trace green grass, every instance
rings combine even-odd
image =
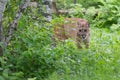
[[[92,28],[91,30],[92,30],[91,40],[90,47],[89,49],[83,49],[79,50],[75,48],[73,48],[73,49],[69,47],[70,48],[65,49],[64,56],[58,62],[59,65],[58,69],[47,78],[44,80],[120,80],[120,56],[119,58],[120,52],[120,31],[111,32],[107,29]]]

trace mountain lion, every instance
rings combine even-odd
[[[84,43],[86,48],[90,47],[89,46],[90,38],[90,26],[88,22],[84,19],[76,18],[66,18],[64,24],[60,25],[59,24],[56,28],[55,26],[55,34],[54,35],[55,39],[61,40],[65,40],[69,38],[73,39],[75,41],[78,48],[82,48],[81,42],[82,43]]]

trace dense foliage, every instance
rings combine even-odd
[[[58,0],[58,1],[57,5],[59,9],[69,9],[73,12],[70,12],[67,16],[63,15],[59,16],[54,16],[54,18],[51,23],[45,22],[41,12],[38,15],[38,9],[27,9],[24,13],[19,21],[16,32],[15,32],[14,36],[8,46],[5,50],[5,53],[3,57],[0,57],[0,80],[119,80],[120,78],[120,57],[119,59],[120,51],[120,17],[120,5],[119,0],[88,0],[90,1],[84,0],[78,0],[77,4],[73,4],[73,0]],[[84,18],[88,20],[90,22],[92,34],[91,40],[90,47],[89,49],[77,49],[76,46],[72,40],[67,40],[64,42],[58,42],[56,47],[53,48],[52,43],[53,28],[55,24],[62,23],[64,18],[69,16],[70,17],[75,17]],[[8,27],[8,23],[12,21],[16,10],[18,9],[17,5],[21,5],[21,1],[15,2],[15,0],[10,0],[7,5],[7,7],[4,13],[4,27],[6,31]],[[86,12],[84,15],[83,12],[84,9]],[[95,17],[95,15],[97,11],[97,15]]]

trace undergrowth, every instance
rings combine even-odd
[[[72,49],[71,51],[71,48],[65,49],[64,56],[60,58],[60,61],[56,64],[60,66],[59,67],[57,71],[56,71],[51,75],[50,75],[48,79],[45,80],[119,80],[120,76],[120,68],[119,70],[120,64],[120,57],[119,59],[120,51],[120,46],[119,48],[120,42],[120,31],[112,33],[107,29],[92,28],[92,34],[90,48],[88,49],[83,49],[77,50],[79,49]]]
[[[62,23],[65,16],[63,17],[54,17],[52,24],[41,21],[44,20],[42,15],[39,15],[36,11],[36,14],[31,13],[27,14],[23,14],[21,18],[17,27],[18,28],[16,32],[15,31],[14,36],[6,49],[5,48],[5,53],[3,57],[0,57],[0,80],[119,80],[120,78],[120,57],[119,59],[120,51],[120,18],[119,20],[120,14],[120,7],[117,7],[120,5],[118,1],[116,0],[106,0],[106,2],[103,1],[105,0],[92,1],[84,2],[84,0],[80,0],[81,3],[85,3],[82,5],[83,4],[70,5],[66,5],[68,0],[62,2],[62,0],[58,0],[61,1],[61,2],[60,6],[63,2],[66,9],[70,8],[70,10],[74,11],[67,16],[73,17],[84,18],[90,22],[91,28],[91,37],[90,48],[88,49],[82,48],[84,49],[78,49],[72,40],[67,40],[64,42],[57,43],[57,47],[51,47],[52,45],[53,25],[58,23]],[[97,11],[98,11],[98,15],[93,19],[93,17],[96,12]],[[86,9],[86,14],[82,14],[82,10]],[[9,22],[6,17],[4,24],[4,25],[8,25],[5,21]],[[32,19],[33,15],[37,17],[37,20]],[[93,3],[96,6],[92,6]],[[86,3],[90,3],[88,4],[86,6]],[[73,0],[71,0],[72,3]]]

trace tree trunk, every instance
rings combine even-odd
[[[52,13],[54,13],[58,15],[59,14],[56,3],[56,0],[53,0],[52,3],[51,7],[52,11]]]
[[[48,22],[50,22],[52,19],[52,8],[51,10],[52,6],[52,0],[43,0],[43,5],[45,5],[46,9],[46,13],[43,13],[47,16],[45,16]]]
[[[30,1],[31,0],[23,0],[24,2],[19,8],[18,12],[17,12],[15,17],[12,23],[10,24],[8,34],[6,37],[5,42],[5,46],[7,46],[12,37],[15,30],[17,26],[18,22],[18,21],[20,18],[22,14],[27,7]]]
[[[3,54],[4,49],[3,48],[3,42],[4,44],[3,39],[4,38],[3,33],[2,20],[4,13],[5,8],[7,1],[8,0],[0,0],[0,56],[4,55]]]
[[[74,2],[75,5],[77,2],[77,0],[73,0]]]

